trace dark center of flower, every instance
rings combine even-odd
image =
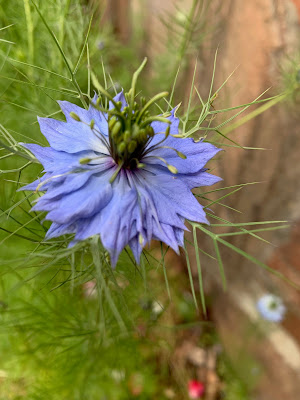
[[[269,304],[269,309],[272,310],[276,310],[278,307],[278,302],[274,300],[272,300]]]
[[[122,103],[120,102],[116,103],[116,107],[108,111],[109,138],[111,155],[112,157],[118,165],[122,165],[123,168],[132,169],[138,167],[143,156],[148,143],[154,135],[154,132],[151,123],[154,119],[149,116],[149,111],[146,107],[146,102],[144,98],[141,98],[140,103],[134,102],[132,106],[128,105],[121,109]],[[126,94],[127,99],[130,97]]]
[[[118,167],[115,171],[110,180],[111,184],[114,181],[121,169],[133,169],[145,167],[142,161],[143,157],[154,150],[159,148],[170,149],[175,152],[181,158],[186,159],[185,155],[176,149],[162,144],[169,137],[171,121],[167,118],[172,114],[168,113],[163,115],[150,116],[148,108],[169,94],[166,92],[162,92],[154,96],[147,103],[145,98],[141,98],[139,104],[136,100],[135,89],[137,77],[146,63],[146,58],[133,76],[131,88],[125,95],[127,104],[122,108],[123,105],[121,101],[116,101],[98,82],[97,87],[102,96],[106,99],[106,103],[113,104],[113,108],[107,110],[102,104],[102,99],[99,95],[96,104],[90,104],[101,112],[107,113],[108,117],[109,139],[105,138],[102,133],[95,129],[95,122],[93,119],[89,125],[91,128],[107,148]],[[161,122],[166,126],[165,131],[160,132],[156,132],[156,134],[162,134],[162,138],[150,146],[150,143],[155,133],[151,125],[155,121]],[[151,155],[167,167],[171,173],[177,174],[177,168],[169,163],[164,159],[157,155]],[[87,164],[94,159],[84,158],[80,160],[80,164]],[[70,115],[77,121],[81,121],[78,115],[71,111]],[[179,135],[172,135],[178,137]]]

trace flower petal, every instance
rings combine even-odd
[[[114,98],[114,101],[117,102],[121,101],[121,104],[122,102],[121,110],[126,106],[128,105],[125,98],[123,89],[122,91],[117,94]],[[109,105],[109,109],[110,111],[112,109],[116,107],[114,105],[110,100]]]
[[[178,216],[193,221],[208,224],[203,208],[198,202],[186,184],[180,179],[173,175],[154,175],[144,170],[139,174],[143,176],[144,186],[155,206],[159,220],[164,223],[182,228],[182,219]],[[140,180],[140,186],[142,183]]]
[[[33,210],[44,211],[48,211],[46,219],[61,224],[66,224],[74,222],[78,219],[92,216],[108,204],[113,194],[111,186],[109,183],[109,173],[105,173],[100,176],[96,175],[92,175],[84,185],[80,189],[54,199],[48,199],[46,194],[43,196],[33,208]]]
[[[96,153],[89,151],[83,151],[76,153],[71,154],[67,152],[61,151],[57,151],[50,147],[43,147],[36,144],[31,144],[19,143],[24,147],[31,151],[35,156],[42,164],[46,171],[50,171],[69,170],[79,165],[79,159],[89,157],[94,157]]]
[[[142,162],[148,164],[159,164],[165,166],[165,163],[156,157],[161,157],[169,164],[176,167],[179,173],[185,174],[190,173],[194,173],[200,171],[210,159],[214,157],[222,149],[220,149],[209,143],[201,141],[196,142],[191,138],[184,138],[186,139],[168,137],[166,141],[161,145],[171,147],[182,153],[186,156],[186,159],[181,159],[173,149],[156,148],[142,159]]]
[[[169,125],[168,123],[158,122],[160,121],[154,121],[151,125],[153,129],[156,134],[153,139],[151,145],[155,144],[163,139],[163,135],[159,134],[164,134],[166,130]],[[170,128],[170,135],[177,135],[178,133],[179,124],[180,120],[175,116],[175,113],[178,107],[175,107],[171,112],[171,116],[167,118],[171,121]]]
[[[74,233],[76,229],[76,224],[58,224],[54,222],[49,229],[47,233],[45,238],[48,239],[54,238],[66,234]]]
[[[119,254],[122,250],[137,233],[136,228],[134,228],[133,222],[140,218],[136,191],[128,185],[125,172],[121,170],[121,172],[116,180],[113,184],[113,194],[110,200],[103,209],[88,220],[80,221],[78,230],[75,239],[78,240],[83,240],[95,234],[99,234],[103,245],[109,252],[111,256],[111,261],[114,266]]]
[[[63,151],[69,153],[74,153],[91,150],[108,155],[109,151],[105,145],[88,126],[81,122],[75,121],[72,124],[49,118],[40,118],[39,116],[38,121],[42,132],[48,141],[50,145],[54,150]]]

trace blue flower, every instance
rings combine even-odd
[[[266,294],[259,299],[257,303],[257,308],[259,312],[263,318],[269,321],[276,322],[281,322],[286,312],[286,308],[282,301],[283,300],[279,297],[271,294]]]
[[[126,245],[129,245],[138,263],[142,248],[153,239],[164,242],[178,253],[178,246],[184,246],[185,219],[201,223],[208,223],[204,210],[192,193],[191,188],[215,184],[221,179],[206,172],[205,165],[220,149],[203,141],[196,142],[191,138],[178,138],[179,119],[175,115],[175,108],[168,117],[150,117],[144,99],[139,106],[136,102],[130,104],[129,97],[121,92],[109,102],[109,110],[104,110],[100,105],[100,98],[95,96],[88,111],[66,101],[58,102],[66,118],[66,122],[48,118],[38,118],[41,131],[51,146],[46,148],[35,144],[22,144],[30,150],[43,165],[45,173],[42,178],[24,187],[23,190],[42,190],[46,193],[36,201],[33,211],[47,211],[46,219],[53,222],[46,236],[47,240],[65,234],[76,234],[72,244],[99,234],[103,245],[110,253],[112,266],[116,264],[119,255]]]

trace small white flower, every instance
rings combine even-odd
[[[157,301],[153,301],[152,306],[152,310],[153,314],[155,314],[157,316],[162,313],[164,309],[162,305]]]
[[[270,294],[266,294],[259,299],[257,303],[257,308],[259,312],[263,318],[269,321],[276,322],[281,322],[286,312],[286,308],[281,298],[277,296]]]

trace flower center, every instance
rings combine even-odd
[[[120,102],[116,103],[116,107],[108,111],[109,140],[110,144],[110,151],[112,157],[118,165],[122,165],[122,168],[133,169],[137,167],[140,163],[140,161],[144,154],[145,149],[148,143],[154,135],[153,129],[151,126],[152,119],[149,115],[149,111],[145,107],[146,103],[144,98],[141,98],[140,104],[134,102],[132,106],[127,105],[121,109],[122,103]],[[129,97],[127,93],[125,97]]]
[[[272,311],[277,309],[278,307],[278,302],[274,300],[272,300],[269,304],[268,306],[271,311],[272,309]]]

